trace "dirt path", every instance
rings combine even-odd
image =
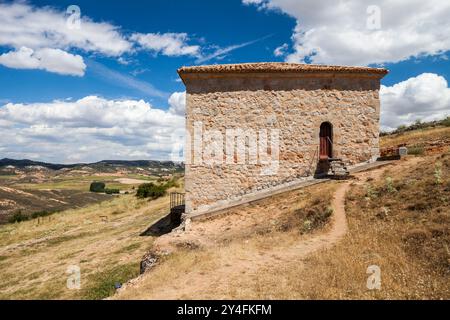
[[[175,279],[171,279],[162,287],[158,287],[156,291],[141,284],[142,277],[152,277],[151,272],[145,274],[120,290],[114,298],[129,298],[138,293],[142,298],[149,299],[206,299],[210,298],[225,299],[230,291],[230,279],[244,276],[257,278],[258,270],[269,269],[273,266],[295,261],[300,271],[303,267],[303,260],[313,252],[331,247],[345,235],[348,229],[345,213],[345,200],[346,194],[352,184],[364,184],[370,179],[378,179],[387,167],[381,167],[376,169],[356,174],[356,180],[341,182],[334,194],[332,202],[333,214],[330,226],[326,231],[303,238],[299,241],[282,245],[275,244],[263,250],[250,250],[244,251],[245,255],[241,252],[238,256],[230,257],[225,261],[221,261],[211,272],[201,272],[197,270],[193,270],[181,275],[176,275]],[[401,162],[394,165],[399,168],[407,164]],[[132,290],[127,293],[130,286]]]

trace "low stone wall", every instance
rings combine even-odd
[[[271,196],[307,187],[318,184],[327,182],[332,180],[332,178],[327,178],[315,179],[311,177],[299,181],[295,181],[284,185],[280,185],[275,187],[257,192],[253,194],[248,194],[235,200],[220,201],[210,206],[206,206],[203,208],[199,208],[190,214],[185,215],[185,220],[196,221],[224,215],[226,215],[231,208],[239,207]],[[377,168],[383,166],[389,165],[393,163],[393,161],[388,160],[386,161],[366,162],[357,164],[349,168],[350,174],[352,174]]]

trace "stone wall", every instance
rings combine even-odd
[[[280,129],[279,169],[275,175],[261,175],[262,164],[230,164],[200,165],[195,163],[192,157],[186,160],[186,213],[196,213],[206,211],[219,202],[225,204],[247,194],[251,194],[313,175],[318,165],[319,132],[321,123],[327,121],[331,123],[333,128],[333,157],[343,158],[350,165],[373,160],[379,155],[379,119],[380,113],[379,94],[380,76],[367,74],[337,74],[333,73],[311,74],[259,73],[253,74],[201,74],[185,75],[183,79],[187,89],[187,131],[194,137],[194,124],[202,123],[203,130],[219,130],[225,137],[225,130],[232,128],[252,129],[257,132],[262,129]]]

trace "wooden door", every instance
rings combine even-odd
[[[325,122],[321,124],[320,129],[320,159],[325,159],[332,158],[332,127],[330,123],[329,122]]]

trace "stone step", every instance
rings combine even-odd
[[[330,169],[329,173],[330,175],[342,177],[350,175],[349,174],[349,172],[343,160],[338,159],[340,160],[335,160],[330,163]]]

